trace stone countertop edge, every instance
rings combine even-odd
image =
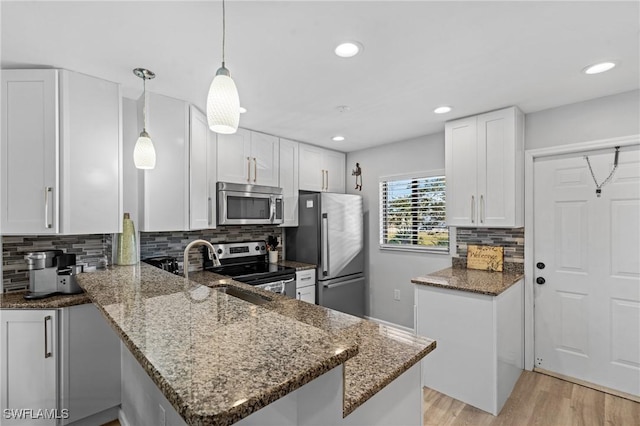
[[[255,395],[238,405],[217,413],[197,413],[189,407],[172,387],[116,322],[90,292],[86,292],[89,298],[106,318],[111,327],[115,330],[129,350],[159,389],[186,423],[192,425],[231,425],[306,384],[357,355],[358,351],[357,345],[353,343],[340,353],[328,357],[310,369],[299,373],[290,377],[284,382],[263,390],[261,394]],[[229,284],[240,287],[247,286],[225,277],[214,283],[210,280],[213,286]],[[204,272],[203,277],[211,273]],[[272,297],[277,295],[269,293]],[[79,283],[82,288],[82,282]]]
[[[411,281],[413,284],[429,286],[493,296],[497,296],[503,292],[523,278],[524,274],[520,272],[494,272],[453,267],[449,267],[429,274],[424,276],[412,278]]]
[[[89,296],[85,293],[69,295],[58,295],[47,298],[34,300],[26,300],[23,296],[28,292],[23,290],[24,291],[5,293],[0,294],[0,309],[55,309],[91,303]]]
[[[317,265],[300,262],[288,260],[281,260],[277,263],[282,266],[295,268],[297,272],[298,271],[309,270],[316,269]]]

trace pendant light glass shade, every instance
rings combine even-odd
[[[236,132],[239,124],[240,110],[240,105],[238,92],[235,83],[231,78],[227,69],[223,66],[217,72],[211,83],[207,100],[207,112],[208,124],[211,130],[217,133],[226,134],[232,134]]]
[[[133,156],[135,167],[139,169],[154,169],[156,164],[156,152],[152,141],[149,135],[146,131],[146,80],[155,78],[155,73],[149,70],[142,68],[137,68],[133,70],[134,74],[143,80],[143,129],[134,147]]]
[[[147,133],[144,130],[140,135],[135,145],[133,154],[135,167],[139,169],[154,169],[156,164],[156,153],[152,141]]]

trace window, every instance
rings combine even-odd
[[[428,176],[424,174],[420,177],[399,177],[383,178],[380,182],[380,248],[415,249],[449,252],[449,233],[446,225],[445,204],[445,179],[444,175]]]

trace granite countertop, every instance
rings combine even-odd
[[[198,275],[212,285],[232,285],[245,287],[227,278],[208,273],[193,273],[188,280],[145,264],[137,266],[114,266],[105,271],[78,275],[78,282],[119,334],[124,343],[172,405],[188,424],[231,424],[266,406],[348,360],[358,353],[358,345],[345,334],[332,333],[280,313],[276,310],[254,305],[193,281]],[[284,303],[279,295],[268,293],[275,304]]]
[[[0,309],[51,309],[62,308],[81,304],[92,303],[86,293],[71,295],[59,295],[37,300],[25,300],[23,296],[27,291],[18,291],[20,292],[4,293],[0,293]]]
[[[358,343],[358,354],[346,362],[344,368],[344,389],[343,416],[348,415],[392,381],[418,362],[437,347],[435,341],[404,331],[340,312],[273,293],[269,293],[229,279],[221,280],[214,274],[207,272],[190,273],[190,279],[209,286],[224,285],[231,285],[272,296],[273,301],[263,305],[261,307],[342,338],[347,341]]]
[[[524,277],[524,273],[517,271],[493,272],[455,267],[452,267],[434,272],[424,276],[414,278],[410,281],[415,284],[438,287],[462,291],[478,293],[487,295],[496,296],[500,294]]]
[[[294,261],[288,260],[281,260],[277,263],[282,266],[295,268],[298,271],[314,269],[316,269],[317,266],[313,264],[309,264],[301,262]]]

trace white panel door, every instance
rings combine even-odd
[[[251,184],[279,187],[279,141],[278,137],[256,132],[251,132]]]
[[[477,118],[473,117],[446,123],[445,127],[446,153],[446,174],[447,226],[476,226],[478,213],[477,186]]]
[[[249,184],[252,176],[253,163],[251,159],[251,132],[247,130],[239,128],[235,134],[217,134],[217,169],[218,181],[225,182],[243,184]]]
[[[299,165],[298,161],[299,147],[297,142],[280,138],[279,147],[280,156],[279,161],[280,165],[279,170],[279,184],[283,191],[283,223],[279,226],[283,227],[298,226],[298,200],[299,178]]]
[[[535,365],[540,368],[631,394],[640,395],[640,152],[637,147],[622,148],[618,169],[611,182],[602,188],[602,197],[596,197],[595,186],[583,155],[569,156],[537,160],[534,167],[535,251],[535,262],[545,264],[536,270],[535,299]],[[588,154],[599,183],[607,177],[613,165],[613,149]]]
[[[58,232],[58,199],[59,195],[58,172],[59,125],[58,88],[58,70],[2,70],[2,109],[0,165],[1,197],[0,229],[3,234],[50,234]]]
[[[190,179],[190,199],[189,203],[190,207],[190,229],[208,229],[211,225],[211,213],[212,205],[210,196],[209,179],[208,171],[209,167],[209,150],[216,148],[211,146],[210,135],[210,131],[206,116],[196,108],[190,105],[190,165],[189,169]]]
[[[516,161],[514,161],[516,148],[514,141],[515,129],[515,110],[511,108],[488,113],[478,116],[478,190],[477,199],[478,213],[477,217],[480,226],[501,226],[512,225],[515,221],[515,206],[516,202],[514,197],[516,182],[514,178]]]
[[[60,353],[58,346],[58,322],[56,310],[28,310],[0,310],[0,409],[2,413],[2,425],[57,425],[56,419],[43,418],[44,415],[39,418],[13,416],[7,419],[5,410],[33,409],[33,416],[37,415],[37,409],[48,410],[55,415],[55,410],[59,410],[58,397],[57,376]]]
[[[119,84],[102,80],[84,74],[62,70],[60,75],[61,103],[61,132],[62,140],[60,154],[61,174],[60,211],[62,220],[61,232],[65,234],[83,234],[116,233],[122,231],[122,152],[121,97]]]
[[[328,192],[341,193],[345,193],[345,187],[346,161],[345,154],[333,151],[323,151],[323,157],[324,169],[326,170],[325,185],[325,190]]]

